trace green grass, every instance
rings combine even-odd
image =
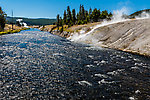
[[[24,28],[22,29],[11,30],[3,31],[5,32],[0,32],[0,35],[8,34],[17,33],[23,30],[26,30],[30,28]]]

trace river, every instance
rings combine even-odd
[[[136,99],[143,100],[150,99],[150,58],[145,57],[132,54],[115,50],[101,48],[88,45],[84,44],[75,43],[65,39],[58,36],[53,35],[47,32],[42,32],[35,29],[23,31],[19,33],[11,34],[0,36],[0,99],[33,99],[37,100],[41,99],[64,100],[84,100],[82,99],[89,100],[125,100],[129,99],[132,100]]]

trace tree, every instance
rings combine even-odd
[[[85,19],[84,23],[87,24],[89,21],[89,16],[88,11],[85,11]]]
[[[61,34],[63,31],[63,26],[62,24],[60,31]]]
[[[74,25],[76,21],[76,13],[74,8],[72,11],[72,21]]]
[[[59,24],[61,28],[60,31],[61,34],[63,31],[63,21],[61,17],[60,18],[60,23]]]
[[[110,18],[114,15],[110,12],[108,16],[110,17],[108,18]]]
[[[67,17],[66,10],[64,12],[63,22],[66,26],[67,23],[67,19],[66,21]]]
[[[100,18],[103,19],[104,19],[108,18],[108,14],[107,10],[103,10],[105,11],[102,11]]]
[[[70,7],[68,5],[67,10],[67,23],[68,25],[71,21],[71,17],[72,19],[71,14]]]
[[[100,16],[100,10],[96,10],[98,9],[96,7],[93,11],[91,16],[93,21],[96,22],[98,22],[98,20]]]
[[[83,4],[81,7],[81,19],[84,20],[85,20],[85,10]]]
[[[62,17],[59,18],[60,22],[59,20],[59,26],[63,26],[63,22]]]
[[[81,20],[82,20],[82,5],[80,5],[80,7],[78,17],[78,21]]]
[[[16,21],[16,25],[20,27],[22,26],[19,21]]]
[[[92,15],[91,17],[92,13],[92,9],[90,7],[89,12],[89,21],[93,20],[92,19]]]
[[[57,18],[57,30],[59,30],[59,25],[60,27],[59,23],[60,25],[60,21],[59,17],[60,18],[58,13]]]
[[[60,16],[57,16],[57,22],[58,30],[60,26],[64,24],[67,25],[68,25],[68,27],[72,26],[76,24],[80,25],[81,24],[85,24],[89,22],[97,22],[101,20],[99,19],[111,19],[112,15],[113,17],[112,13],[110,13],[108,14],[107,10],[105,10],[101,12],[99,8],[99,11],[96,7],[93,11],[90,7],[89,12],[86,10],[85,9],[83,5],[80,5],[79,12],[76,13],[76,10],[74,9],[71,11],[69,6],[67,6],[67,10],[64,11],[63,19],[64,20],[60,21],[61,20]]]
[[[6,22],[6,15],[3,11],[1,7],[0,8],[0,31],[4,31],[5,26]]]

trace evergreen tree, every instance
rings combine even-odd
[[[71,17],[72,19],[71,14],[70,7],[68,5],[67,10],[67,24],[69,25],[71,21]]]
[[[89,21],[89,16],[88,11],[85,11],[85,19],[84,23],[87,24]]]
[[[108,14],[107,10],[103,10],[105,11],[102,11],[100,18],[103,19],[104,19],[108,18]]]
[[[84,20],[85,20],[85,10],[83,4],[81,7],[81,19]]]
[[[80,15],[81,14],[77,13],[77,24],[80,25],[81,23]]]
[[[59,26],[63,26],[63,21],[61,17],[59,18],[60,22],[59,20]]]
[[[96,7],[93,11],[91,17],[92,15],[92,19],[94,22],[98,22],[100,15],[100,10],[96,10],[98,9]]]
[[[5,27],[6,21],[6,15],[3,11],[1,7],[0,8],[0,31],[3,31]]]
[[[81,20],[82,20],[82,5],[80,5],[80,7],[78,17],[78,21]]]
[[[96,10],[98,9],[96,7],[93,11],[90,7],[89,12],[85,10],[83,5],[80,5],[80,8],[78,13],[76,15],[76,12],[74,8],[71,13],[70,8],[68,5],[67,10],[66,12],[66,10],[64,11],[63,20],[61,19],[59,15],[57,15],[57,24],[58,30],[60,26],[63,26],[63,24],[69,25],[67,26],[69,27],[76,24],[80,25],[81,24],[85,24],[89,22],[96,22],[100,20],[101,19],[111,19],[112,15],[113,17],[112,13],[110,13],[108,14],[107,10],[102,11],[102,14],[100,10]]]
[[[63,26],[62,24],[60,31],[61,34],[63,31]]]
[[[89,21],[93,20],[92,19],[92,15],[91,17],[92,13],[92,9],[90,7],[89,12]]]
[[[114,15],[110,12],[108,16],[110,17],[108,18],[110,18]]]
[[[20,27],[21,27],[21,25],[19,21],[16,21],[16,25]]]
[[[66,10],[64,12],[63,22],[66,26],[67,23],[67,19],[66,21],[67,17]]]
[[[61,34],[63,31],[63,21],[61,17],[60,18],[60,24],[59,24],[61,28],[60,31]]]
[[[57,18],[57,30],[59,30],[60,18],[59,20],[60,17],[58,13]]]
[[[76,21],[76,13],[74,8],[72,11],[72,21],[74,25]]]

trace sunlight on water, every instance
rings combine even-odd
[[[51,34],[46,32],[42,32],[38,30],[33,30],[23,31],[19,33],[12,34],[0,36],[0,85],[0,98],[5,100],[10,99],[50,99],[54,100],[61,99],[84,99],[88,100],[97,99],[125,99],[140,98],[144,99],[149,97],[149,87],[150,81],[149,75],[150,67],[149,58],[138,56],[123,52],[107,49],[96,47],[90,45],[80,44],[74,43],[65,39]]]

